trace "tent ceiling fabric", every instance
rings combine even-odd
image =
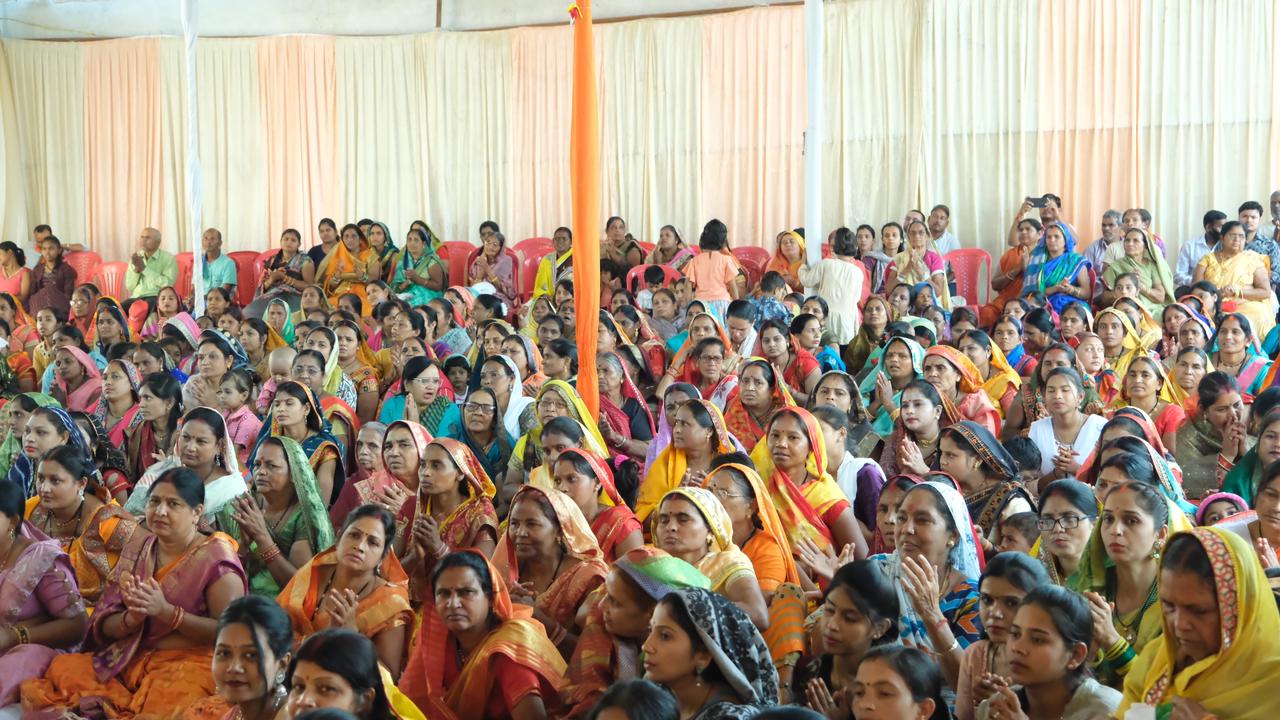
[[[314,34],[344,36],[413,34],[437,30],[437,0],[377,0],[373,3],[344,0],[202,0],[198,3],[202,36],[227,37],[290,34]],[[181,34],[178,4],[159,0],[0,0],[0,37],[28,39],[82,39]],[[568,0],[442,0],[439,30],[476,30],[565,23]],[[600,0],[595,10],[596,22],[668,14],[713,12],[754,6],[794,4],[796,0]]]

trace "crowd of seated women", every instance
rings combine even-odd
[[[729,228],[713,219],[691,246],[669,225],[647,250],[616,216],[603,229],[600,308],[584,318],[575,303],[572,233],[557,229],[530,299],[519,306],[505,235],[486,221],[465,286],[451,286],[439,239],[416,221],[401,244],[381,222],[319,223],[323,244],[304,252],[293,230],[250,307],[239,308],[224,287],[210,287],[198,310],[172,286],[149,298],[110,298],[86,283],[29,316],[18,293],[0,293],[0,332],[9,338],[0,390],[0,718],[586,718],[664,720],[739,718],[1091,720],[1150,705],[1160,718],[1275,718],[1280,702],[1265,684],[1280,673],[1280,613],[1272,579],[1280,572],[1280,400],[1257,286],[1176,286],[1140,212],[1102,268],[1075,251],[1076,234],[1052,198],[1036,220],[1020,207],[990,306],[966,306],[938,249],[956,247],[945,206],[882,226],[832,231],[830,257],[810,263],[803,230],[783,232],[763,273],[729,253]],[[1239,222],[1215,227],[1195,277],[1265,262],[1242,244]],[[599,408],[578,394],[579,352],[593,352]],[[56,273],[61,245],[44,238],[41,261]],[[598,323],[598,347],[579,347],[576,328]]]

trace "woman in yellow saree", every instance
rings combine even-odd
[[[86,455],[87,449],[76,445],[73,437],[73,445],[55,447],[41,459],[35,473],[34,488],[37,494],[27,501],[25,513],[28,522],[59,543],[68,555],[86,604],[91,606],[101,598],[109,574],[116,565],[122,551],[139,527],[138,522],[110,497],[99,479],[92,459]]]
[[[585,517],[571,498],[561,491],[527,486],[516,493],[513,499],[506,529],[494,553],[494,565],[510,585],[513,601],[534,608],[534,618],[542,622],[549,636],[565,656],[571,656],[588,611],[595,602],[587,597],[604,582],[608,569],[597,541]]]
[[[432,575],[433,605],[423,610],[423,628],[419,631],[400,688],[426,715],[437,720],[519,718],[546,718],[556,713],[561,707],[560,691],[566,669],[565,661],[527,607],[514,605],[502,575],[479,553],[471,549],[444,555]]]
[[[684,484],[699,486],[710,468],[710,462],[716,455],[734,452],[736,449],[719,409],[711,402],[699,399],[691,399],[682,404],[676,411],[671,422],[671,444],[660,452],[648,467],[637,498],[636,516],[643,524],[655,509],[659,501],[670,491]]]
[[[750,559],[734,544],[732,521],[717,496],[703,487],[686,487],[674,488],[664,496],[652,516],[651,533],[656,546],[694,566],[711,581],[711,590],[724,596],[740,607],[759,628],[767,628],[769,623],[767,605]]]
[[[1208,280],[1218,288],[1224,312],[1240,312],[1249,318],[1257,337],[1264,337],[1276,323],[1268,301],[1271,297],[1270,278],[1263,256],[1245,248],[1245,230],[1237,220],[1224,223],[1220,231],[1221,239],[1216,248],[1201,259],[1194,270],[1193,281]]]
[[[1158,717],[1229,718],[1233,720],[1269,720],[1280,715],[1280,695],[1274,691],[1274,679],[1280,675],[1280,622],[1274,597],[1254,549],[1242,537],[1219,527],[1203,527],[1173,536],[1161,559],[1161,599],[1165,608],[1163,636],[1146,647],[1126,678],[1123,701],[1114,716],[1122,717],[1133,703],[1155,706]],[[1211,606],[1215,632],[1195,634],[1196,642],[1180,641],[1189,626],[1208,621]]]
[[[218,618],[229,603],[245,594],[248,584],[231,539],[219,533],[205,537],[196,526],[203,512],[204,485],[192,470],[177,468],[163,473],[151,487],[146,508],[147,523],[154,534],[137,533],[125,548],[92,619],[89,641],[98,651],[57,656],[42,679],[27,681],[21,688],[24,717],[60,717],[92,706],[114,717],[170,717],[194,702],[215,693],[211,672],[212,650]]]
[[[364,286],[367,281],[381,278],[381,260],[372,250],[364,234],[356,224],[347,224],[341,229],[340,240],[321,262],[317,270],[316,281],[322,288],[330,305],[336,308],[338,299],[343,295],[350,293],[359,297],[364,305],[368,305]]]

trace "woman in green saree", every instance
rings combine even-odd
[[[334,533],[306,454],[297,442],[288,437],[272,436],[262,442],[258,449],[249,493],[233,500],[218,513],[216,520],[217,528],[238,541],[240,558],[249,580],[250,593],[275,598],[295,573],[316,555],[334,545]]]
[[[425,305],[432,300],[442,297],[448,283],[447,268],[437,252],[439,242],[429,228],[425,231],[413,226],[407,234],[405,248],[396,259],[391,287],[400,297],[415,306]]]

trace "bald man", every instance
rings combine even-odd
[[[178,272],[176,261],[173,255],[161,249],[161,234],[157,229],[148,227],[142,230],[139,240],[139,249],[131,256],[125,279],[125,285],[130,298],[154,298],[162,288],[172,286],[176,283]]]

